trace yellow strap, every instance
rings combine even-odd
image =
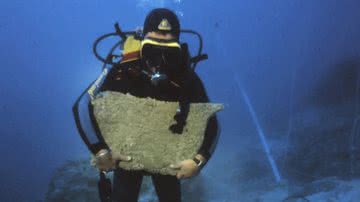
[[[143,39],[145,40],[141,41],[141,47],[142,47],[146,44],[156,45],[160,46],[171,47],[181,48],[181,45],[179,43],[175,42],[160,42],[149,39]]]

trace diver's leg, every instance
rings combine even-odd
[[[180,182],[175,176],[165,175],[152,175],[152,180],[157,194],[160,202],[181,202],[181,186]]]
[[[137,202],[139,195],[142,180],[143,176],[143,173],[139,171],[129,171],[119,168],[114,171],[113,186],[113,199],[111,199],[115,202]]]

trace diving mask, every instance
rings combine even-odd
[[[150,78],[152,83],[156,85],[161,81],[167,79],[170,74],[175,72],[181,66],[183,58],[182,57],[181,45],[177,41],[173,40],[162,40],[150,38],[145,38],[141,43],[141,49],[140,54],[142,62],[145,68],[144,71]]]

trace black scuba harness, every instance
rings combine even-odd
[[[105,34],[96,39],[93,45],[93,52],[97,59],[103,62],[102,72],[100,76],[94,81],[86,89],[78,98],[72,108],[75,121],[78,131],[82,139],[92,153],[94,154],[101,148],[108,148],[103,139],[93,113],[93,107],[91,102],[99,92],[102,85],[107,75],[114,66],[122,68],[127,68],[126,65],[122,66],[119,62],[114,62],[115,58],[121,61],[122,56],[113,54],[116,49],[121,47],[129,36],[133,36],[138,39],[143,39],[142,33],[138,31],[122,32],[117,22],[115,25],[115,32],[111,33]],[[195,71],[198,62],[208,59],[208,55],[202,53],[203,43],[201,35],[195,31],[189,30],[181,30],[181,33],[186,33],[196,35],[199,41],[199,48],[196,56],[189,58],[188,64],[192,71]],[[111,183],[109,179],[107,179],[104,173],[100,171],[100,177],[98,185],[100,198],[102,202],[111,202]],[[105,58],[99,55],[97,48],[100,42],[110,37],[120,37],[120,40],[114,44]],[[154,74],[150,76],[156,79],[162,76]]]

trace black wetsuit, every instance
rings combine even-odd
[[[124,93],[129,93],[134,96],[141,97],[148,97],[164,101],[180,101],[181,109],[182,113],[174,116],[178,124],[169,128],[175,132],[181,133],[183,127],[186,123],[188,108],[188,103],[200,103],[209,102],[204,86],[196,73],[190,70],[186,70],[169,73],[169,80],[160,83],[156,86],[152,84],[149,79],[143,74],[137,72],[120,70],[114,67],[109,73],[102,86],[100,91],[116,91]],[[143,175],[148,174],[141,171],[129,171],[119,168],[114,173],[113,196],[113,201],[128,202],[136,202],[138,197]],[[175,176],[163,175],[157,175],[151,174],[152,180],[160,202],[177,202],[181,201],[180,186],[180,182]],[[212,151],[216,144],[218,136],[218,124],[216,116],[209,119],[203,143],[198,153],[209,159],[211,155]]]

